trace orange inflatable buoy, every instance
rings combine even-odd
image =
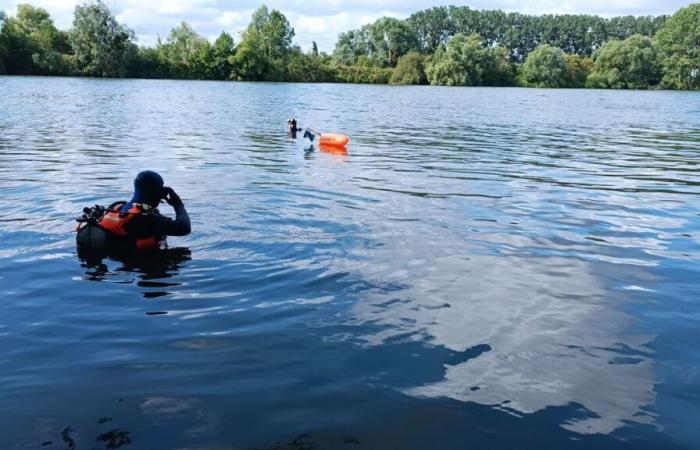
[[[344,147],[349,141],[348,136],[342,134],[332,133],[320,133],[319,142],[322,145],[327,146]]]

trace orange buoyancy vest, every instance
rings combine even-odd
[[[117,236],[123,237],[127,237],[128,233],[124,226],[138,215],[145,213],[144,209],[140,204],[135,204],[125,212],[119,211],[127,202],[121,202],[114,205],[111,211],[107,212],[100,221],[99,224],[101,227]],[[150,250],[159,248],[162,240],[158,237],[153,236],[135,239],[136,250]]]

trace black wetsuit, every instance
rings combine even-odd
[[[129,253],[136,250],[161,248],[166,236],[185,236],[191,232],[190,220],[183,203],[174,201],[174,209],[177,216],[174,220],[161,214],[154,209],[132,216],[123,223],[122,228],[126,235],[122,235],[111,232],[102,225],[88,223],[79,229],[76,238],[79,251],[117,253]]]
[[[302,131],[302,129],[301,128],[297,128],[297,124],[296,120],[292,120],[294,121],[288,122],[288,136],[293,139],[297,139],[297,132]]]
[[[125,224],[124,228],[127,232],[130,238],[137,239],[141,239],[151,237],[163,238],[166,236],[183,236],[188,235],[191,231],[190,218],[182,202],[173,206],[176,216],[175,220],[163,215],[156,211],[151,211],[147,213],[137,215]]]

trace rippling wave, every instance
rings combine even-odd
[[[314,85],[0,77],[0,312],[0,409],[11,412],[0,428],[11,448],[58,448],[66,435],[88,449],[97,440],[128,438],[132,448],[426,448],[613,448],[693,448],[700,444],[697,428],[700,362],[693,344],[700,336],[700,265],[700,96],[696,93]],[[80,261],[74,252],[74,220],[84,206],[128,198],[136,171],[158,169],[184,199],[193,221],[193,235],[170,239],[170,250],[154,259]],[[292,115],[304,126],[350,134],[348,154],[328,153],[285,138],[284,123]]]

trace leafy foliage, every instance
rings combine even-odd
[[[118,23],[113,13],[102,0],[91,0],[84,4],[76,6],[74,14],[73,28],[70,33],[70,41],[74,54],[75,69],[79,73],[84,75],[102,77],[118,77],[127,75],[129,66],[137,48],[133,43],[134,35],[133,31],[127,27]]]
[[[524,86],[537,87],[559,88],[567,86],[569,81],[565,52],[559,48],[544,44],[539,47],[529,54],[521,69],[520,77]]]
[[[302,82],[335,82],[337,78],[335,69],[331,63],[330,57],[321,55],[313,52],[309,54],[305,54],[298,48],[292,50],[286,61],[286,77],[287,81]]]
[[[485,46],[480,35],[474,34],[467,37],[461,34],[457,34],[446,44],[441,44],[432,59],[426,70],[428,81],[433,85],[462,86],[473,86],[496,85],[504,84],[510,68],[505,48]]]
[[[544,87],[672,88],[681,89],[700,89],[700,5],[694,4],[680,10],[672,17],[622,17],[604,18],[587,15],[548,15],[536,16],[492,10],[474,10],[467,7],[436,7],[417,12],[405,20],[383,17],[358,29],[340,33],[332,56],[320,52],[315,42],[308,54],[292,44],[296,32],[282,13],[263,6],[256,10],[238,45],[230,34],[224,32],[212,43],[183,21],[153,47],[137,47],[133,32],[118,21],[102,0],[86,0],[75,8],[72,30],[57,30],[46,10],[21,3],[11,18],[0,12],[0,72],[9,74],[216,79],[267,81],[331,82],[464,85],[514,85],[516,72],[521,85]]]
[[[64,74],[67,70],[67,63],[63,56],[69,48],[66,34],[56,29],[47,11],[27,4],[20,4],[17,8],[17,16],[0,20],[2,27],[0,34],[0,64],[9,74]]]
[[[651,86],[655,86],[661,80],[661,73],[658,55],[650,38],[639,35],[634,35],[622,41],[614,40],[607,43],[595,54],[595,68],[588,78],[588,85],[592,87],[622,89],[645,89]]]
[[[419,42],[418,50],[424,53],[434,53],[440,44],[446,44],[451,37],[458,33],[466,35],[478,32],[487,46],[497,45],[509,49],[511,58],[518,62],[523,62],[529,53],[539,45],[546,44],[563,49],[566,53],[588,56],[610,39],[624,39],[634,34],[653,36],[664,24],[666,17],[641,17],[627,16],[608,19],[587,15],[550,15],[534,16],[517,13],[506,13],[501,11],[475,10],[465,7],[450,6],[432,8],[415,13],[407,20],[413,29]]]
[[[664,87],[676,89],[700,89],[700,3],[696,3],[680,10],[669,19],[664,27],[655,35],[655,44],[660,53],[664,73],[662,83]]]
[[[175,78],[210,78],[209,70],[214,56],[211,44],[203,37],[198,34],[186,23],[182,22],[179,26],[172,29],[165,42],[159,41],[156,48],[160,62],[166,65],[169,75]]]
[[[262,6],[253,13],[251,22],[243,34],[243,38],[236,53],[231,59],[233,78],[240,80],[275,81],[283,78],[285,60],[291,50],[291,43],[295,33],[293,29],[283,14],[276,10],[269,11],[266,6]]]
[[[392,70],[369,65],[358,65],[352,66],[338,65],[336,68],[336,80],[340,82],[349,83],[378,84],[387,84],[389,81],[392,74]]]
[[[418,43],[418,50],[424,53],[431,54],[435,52],[440,45],[446,43],[450,37],[457,33],[456,27],[448,9],[444,7],[433,7],[416,13],[409,17],[408,22],[416,35]]]
[[[427,84],[427,77],[425,71],[425,57],[417,52],[411,51],[400,58],[397,65],[392,74],[390,80],[390,84],[411,85]]]
[[[213,44],[211,51],[212,51],[209,70],[209,74],[212,79],[224,80],[230,78],[232,69],[231,59],[235,54],[235,42],[232,36],[226,32],[222,32]]]
[[[392,67],[396,66],[398,59],[412,49],[417,48],[417,39],[413,31],[408,24],[404,21],[388,17],[383,17],[367,27],[369,38],[370,57],[381,67]]]
[[[590,58],[577,55],[566,55],[565,58],[567,70],[567,87],[578,88],[584,87],[587,79],[593,70],[594,66],[593,60]]]
[[[360,30],[351,30],[347,32],[340,33],[335,48],[333,55],[334,59],[341,65],[355,65],[360,57],[369,54],[369,38],[365,27]]]
[[[7,54],[9,50],[6,35],[0,31],[0,74],[6,73],[5,61]],[[0,30],[4,29],[7,18],[4,11],[0,11]]]

